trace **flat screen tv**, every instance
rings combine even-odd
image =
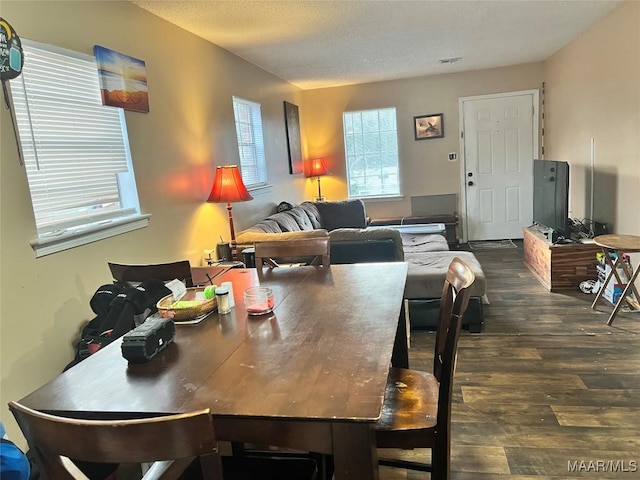
[[[569,167],[568,163],[563,161],[543,160],[534,159],[533,186],[534,194],[533,201],[533,218],[534,224],[551,229],[568,238],[570,232],[568,226]]]

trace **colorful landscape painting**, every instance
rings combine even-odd
[[[100,80],[103,105],[112,106],[138,112],[149,113],[149,108],[146,71],[145,61],[119,53],[101,46],[94,45],[94,53],[97,61]]]

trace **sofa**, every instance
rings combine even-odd
[[[404,261],[404,253],[400,234],[392,228],[385,228],[374,230],[366,230],[367,221],[364,204],[361,200],[347,200],[336,202],[304,202],[288,210],[273,214],[249,228],[240,232],[236,238],[238,251],[252,246],[258,241],[283,240],[324,236],[330,236],[330,252],[332,264],[389,261]]]
[[[412,328],[433,328],[437,322],[439,302],[447,269],[453,257],[457,256],[467,263],[475,273],[476,279],[471,289],[471,300],[462,325],[472,332],[480,332],[483,323],[482,302],[486,289],[486,280],[480,264],[473,253],[459,250],[450,251],[446,237],[438,234],[415,234],[401,233],[391,225],[370,229],[366,228],[371,222],[366,215],[364,203],[359,199],[334,202],[304,202],[290,209],[273,214],[237,235],[238,251],[251,247],[259,241],[282,240],[330,236],[331,264],[389,261],[406,261],[409,267],[405,293]]]

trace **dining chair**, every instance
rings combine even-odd
[[[182,281],[188,287],[193,287],[193,283],[190,263],[187,259],[179,261],[159,264],[123,264],[108,262],[108,266],[115,281],[123,287],[128,287],[153,278],[165,281],[169,281],[175,279]]]
[[[74,462],[90,462],[100,464],[128,464],[151,463],[141,479],[172,480],[195,477],[207,480],[274,480],[282,478],[305,480],[315,480],[317,468],[311,459],[264,459],[220,457],[211,415],[208,409],[186,413],[149,418],[121,420],[86,420],[55,416],[31,409],[17,402],[10,402],[9,407],[48,479],[71,480],[83,477]]]
[[[314,237],[310,238],[254,242],[256,268],[260,270],[265,263],[271,268],[279,266],[277,259],[288,258],[286,259],[311,258],[313,259],[307,263],[311,265],[318,265],[320,262],[325,268],[330,266],[330,237]]]
[[[200,457],[203,478],[221,479],[221,467],[217,449],[217,444],[208,409],[182,414],[151,418],[124,420],[85,420],[55,416],[31,409],[17,402],[10,402],[9,407],[47,478],[59,480],[72,480],[77,477],[76,465],[61,457],[78,461],[102,464],[139,463],[153,463],[143,478],[177,479],[196,458]]]
[[[375,429],[377,448],[395,448],[402,449],[431,448],[431,465],[407,460],[379,458],[379,465],[431,472],[431,480],[448,480],[450,476],[450,432],[452,389],[458,341],[463,316],[468,304],[470,287],[476,279],[470,267],[456,256],[450,264],[446,276],[441,299],[440,312],[435,339],[433,372],[425,372],[411,369],[391,368],[388,376],[382,412]]]

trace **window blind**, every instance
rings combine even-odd
[[[132,172],[123,113],[121,109],[102,106],[97,66],[94,58],[49,46],[26,41],[23,47],[25,59],[22,75],[10,82],[17,126],[30,188],[38,235],[56,234],[77,226],[135,214],[138,208],[122,205],[120,175]]]
[[[261,113],[261,108],[259,104],[242,99],[237,97],[233,97],[234,114],[235,120],[240,162],[240,169],[243,181],[247,187],[254,187],[266,184],[267,179]]]

